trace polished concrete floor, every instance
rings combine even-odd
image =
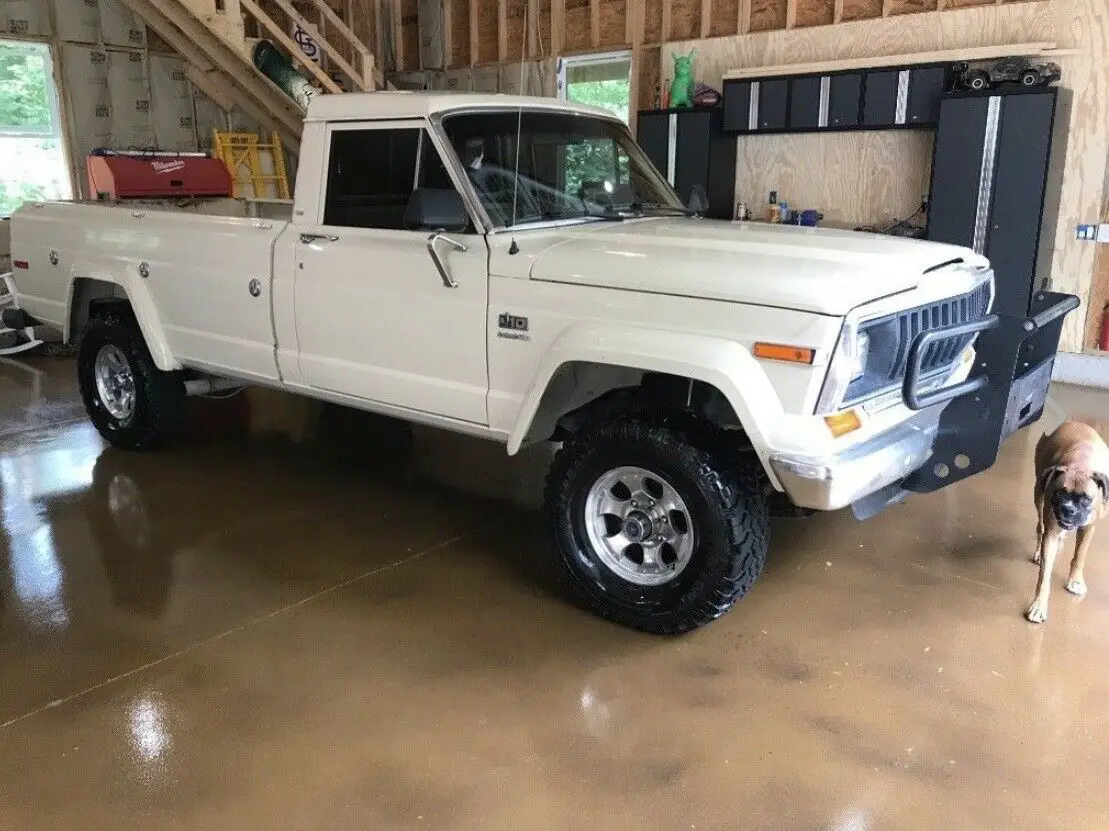
[[[1021,618],[1034,582],[1030,453],[1036,430],[1014,437],[993,471],[859,525],[847,514],[778,523],[769,567],[751,594],[722,620],[685,638],[664,640],[617,627],[563,604],[535,576],[541,545],[534,505],[544,454],[508,461],[497,447],[441,435],[421,435],[410,474],[401,482],[310,443],[241,438],[228,415],[213,406],[180,449],[141,457],[107,450],[83,417],[66,360],[42,358],[0,366],[0,829],[119,829],[1091,829],[1109,828],[1109,646],[1109,529],[1093,544],[1089,595],[1080,601],[1061,590],[1065,562],[1058,565],[1050,622],[1035,628]],[[1109,416],[1109,397],[1058,389],[1055,398],[1070,413]]]

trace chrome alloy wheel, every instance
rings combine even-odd
[[[695,539],[690,513],[678,491],[659,475],[639,467],[625,466],[610,470],[598,478],[588,492],[585,507],[585,525],[590,544],[601,561],[616,575],[629,582],[643,586],[658,586],[671,581],[686,568],[693,554]]]
[[[94,375],[98,396],[106,411],[114,418],[121,422],[128,422],[134,414],[136,398],[136,389],[134,372],[125,354],[116,345],[108,344],[102,347],[97,354],[94,363]]]

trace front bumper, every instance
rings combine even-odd
[[[910,347],[902,399],[917,415],[841,454],[819,458],[771,454],[771,465],[788,496],[798,507],[831,511],[851,505],[857,517],[867,519],[911,493],[932,492],[991,468],[1005,439],[1039,419],[1044,409],[1063,321],[1079,304],[1078,297],[1044,291],[1034,294],[1028,316],[990,315],[979,321],[936,328],[918,334]],[[966,380],[934,390],[922,378],[921,363],[927,349],[946,338],[975,334],[975,366]]]
[[[793,455],[772,455],[769,462],[790,500],[799,507],[817,510],[838,510],[901,481],[923,465],[928,459],[938,431],[942,405],[921,412],[912,418],[837,455],[820,457],[808,457]]]

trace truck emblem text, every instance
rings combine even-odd
[[[506,313],[501,313],[498,318],[498,337],[515,340],[530,341],[530,336],[527,334],[529,326],[527,317],[519,316]]]

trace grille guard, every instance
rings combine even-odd
[[[992,467],[1005,439],[1042,417],[1064,318],[1081,304],[1075,295],[1042,291],[1033,295],[1030,316],[990,315],[978,321],[926,331],[918,335],[911,345],[903,389],[905,404],[914,410],[949,402],[942,414],[929,461],[903,481],[899,487],[907,492],[926,493],[946,487]],[[924,353],[934,341],[977,332],[975,367],[966,382],[922,393],[918,390]]]

